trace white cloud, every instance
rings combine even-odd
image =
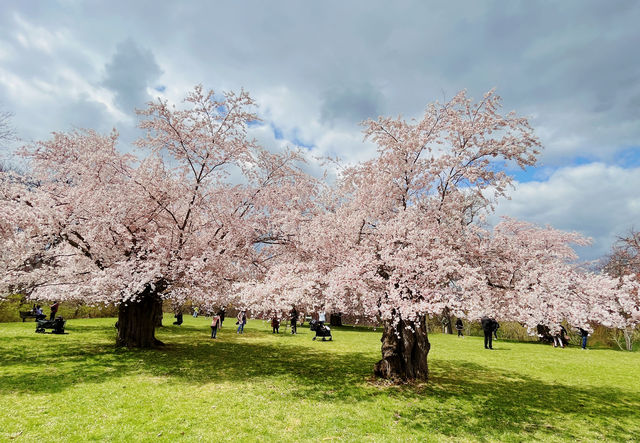
[[[357,121],[377,114],[419,117],[428,102],[450,98],[463,87],[476,98],[494,86],[504,99],[505,108],[528,116],[546,147],[540,162],[553,173],[548,181],[520,185],[508,209],[541,222],[572,229],[571,220],[584,219],[586,233],[600,242],[625,229],[625,220],[611,216],[611,202],[597,190],[591,192],[598,199],[585,198],[584,182],[568,173],[584,167],[556,169],[572,163],[576,157],[611,164],[628,148],[640,149],[640,58],[634,56],[640,43],[640,2],[566,1],[549,6],[535,2],[474,1],[444,2],[401,1],[390,5],[363,0],[314,2],[249,0],[241,5],[233,2],[133,2],[122,0],[99,2],[5,0],[0,18],[0,104],[15,114],[14,123],[23,139],[45,138],[51,132],[87,125],[104,132],[116,126],[127,143],[136,137],[134,108],[150,97],[162,96],[178,103],[196,83],[218,91],[245,87],[257,101],[266,126],[252,128],[252,133],[271,150],[300,142],[310,147],[310,155],[336,155],[351,163],[374,156],[374,146],[364,143]],[[612,196],[628,195],[628,184],[612,178],[606,188]],[[603,205],[603,214],[584,212],[595,203]],[[637,205],[628,197],[628,213],[637,215]],[[275,139],[271,125],[282,131],[282,139]],[[567,208],[572,207],[577,215],[569,218]],[[153,89],[161,85],[167,87],[160,93]]]
[[[596,258],[606,254],[617,236],[624,235],[632,227],[640,226],[640,168],[624,168],[598,163],[562,168],[552,174],[547,181],[539,182],[516,183],[510,199],[499,201],[496,211],[497,216],[505,215],[569,231],[576,231],[593,238],[593,246],[579,250],[583,258]]]

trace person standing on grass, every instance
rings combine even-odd
[[[497,339],[497,331],[500,327],[499,323],[494,319],[492,319],[493,323],[493,334],[495,339]]]
[[[247,321],[246,313],[243,309],[243,311],[239,312],[237,316],[237,325],[238,323],[237,333],[242,334],[244,330],[244,327]]]
[[[274,313],[271,320],[271,324],[273,332],[271,333],[279,333],[280,320],[278,316]]]
[[[458,337],[464,337],[463,334],[463,323],[461,319],[459,318],[458,318],[455,325],[458,335]]]
[[[193,308],[193,317],[196,318],[198,317],[199,309],[197,306]]]
[[[297,323],[299,315],[297,310],[296,309],[294,305],[292,309],[290,312],[291,332],[291,334],[297,334]]]
[[[226,311],[227,310],[223,307],[222,306],[218,312],[218,316],[220,317],[220,321],[219,328],[220,330],[222,328],[223,322],[225,318]]]
[[[50,320],[54,320],[55,316],[57,313],[59,307],[59,303],[57,301],[52,305],[50,307],[51,311],[50,312]]]
[[[582,328],[578,328],[580,336],[581,336],[581,348],[582,350],[586,350],[587,340],[589,334],[588,331]]]
[[[498,324],[494,319],[486,317],[481,318],[481,324],[484,334],[484,345],[485,349],[493,349],[492,346],[493,336],[498,327],[494,326]]]
[[[174,315],[175,319],[176,317],[176,321],[172,324],[180,326],[183,322],[183,314],[180,308],[178,309],[177,309],[175,314]]]
[[[560,328],[559,333],[553,336],[553,346],[556,347],[560,346],[559,347],[563,348],[565,347],[566,333],[567,332],[564,326],[560,325]]]
[[[216,340],[217,336],[217,332],[220,325],[220,317],[218,314],[214,314],[212,318],[211,329],[211,338]]]

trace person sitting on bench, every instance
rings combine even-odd
[[[35,308],[35,312],[34,312],[36,321],[37,320],[41,320],[46,319],[46,316],[43,312],[40,305],[39,305]]]

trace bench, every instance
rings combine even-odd
[[[28,318],[33,318],[35,319],[37,317],[36,314],[31,311],[18,311],[23,323]]]

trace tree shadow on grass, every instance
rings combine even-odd
[[[461,414],[454,413],[438,414],[437,429],[447,435],[456,435],[462,427],[467,433],[481,437],[488,429],[501,430],[507,433],[527,434],[536,432],[564,440],[575,438],[571,431],[561,425],[568,416],[573,416],[580,420],[598,422],[597,429],[605,439],[626,440],[640,430],[640,419],[637,411],[640,406],[640,395],[636,392],[631,392],[609,387],[579,387],[547,382],[513,372],[490,369],[464,360],[448,360],[432,362],[431,378],[424,393],[429,396],[438,398],[443,405],[463,401],[473,412],[471,416],[481,420],[461,420]],[[426,431],[433,428],[433,420],[426,418],[435,411],[422,405],[416,405],[404,413],[403,417],[411,427]],[[635,427],[635,432],[627,427],[630,423]]]
[[[403,426],[427,433],[435,431],[451,437],[471,435],[478,439],[495,439],[503,435],[532,435],[566,439],[575,437],[559,423],[568,413],[596,421],[604,437],[610,439],[629,438],[629,422],[637,428],[640,397],[637,393],[611,388],[576,387],[550,383],[514,372],[491,369],[463,360],[430,360],[431,380],[425,384],[393,386],[371,381],[371,372],[378,355],[371,353],[338,351],[330,346],[299,346],[301,337],[283,337],[278,344],[260,342],[269,333],[249,329],[244,337],[233,336],[218,340],[203,339],[202,327],[184,326],[164,329],[160,338],[171,339],[168,345],[156,350],[131,350],[114,348],[112,338],[114,333],[103,326],[91,330],[91,340],[55,340],[45,347],[41,336],[21,336],[16,349],[0,361],[0,393],[58,393],[80,383],[97,383],[138,374],[194,386],[222,383],[264,382],[267,387],[271,381],[286,380],[287,391],[280,395],[290,396],[292,402],[300,398],[320,403],[349,404],[364,402],[377,405],[378,413],[395,417]],[[0,340],[0,352],[9,349],[9,343]],[[233,332],[227,327],[222,334]]]

